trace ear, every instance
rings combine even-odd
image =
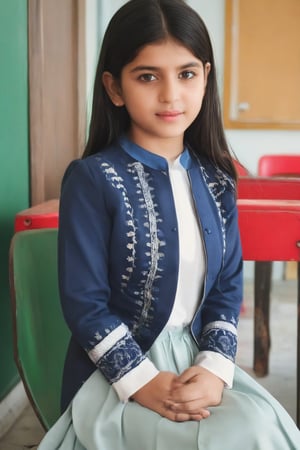
[[[208,61],[206,64],[205,62],[204,69],[204,75],[205,89],[207,84],[209,74],[211,69],[211,65]]]
[[[124,105],[124,102],[122,98],[120,85],[110,72],[105,71],[102,76],[102,82],[108,95],[115,106],[119,107]]]

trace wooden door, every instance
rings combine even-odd
[[[85,138],[85,50],[85,0],[28,0],[28,7],[29,73],[30,147],[31,188],[31,206],[59,196],[61,180],[66,167],[71,160],[82,154]]]
[[[300,0],[226,0],[226,37],[225,60],[224,113],[224,120],[227,128],[275,128],[300,129],[300,92],[299,88],[300,72]]]

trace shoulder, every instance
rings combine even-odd
[[[72,161],[68,166],[64,174],[62,182],[62,186],[72,182],[79,182],[81,181],[93,183],[99,183],[105,174],[109,169],[107,168],[121,163],[122,157],[124,158],[122,150],[119,145],[112,145],[105,148],[98,152],[83,159],[77,159]]]

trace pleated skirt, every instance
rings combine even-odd
[[[114,390],[97,369],[80,389],[65,412],[45,436],[37,449],[42,450],[205,450],[300,450],[300,432],[291,418],[281,405],[262,387],[243,370],[236,366],[233,388],[224,390],[223,399],[219,406],[210,408],[211,414],[208,418],[199,422],[193,421],[180,423],[171,421],[148,409],[134,402],[121,403]],[[187,329],[164,330],[150,350],[148,355],[158,369],[180,373],[192,365],[198,350]]]

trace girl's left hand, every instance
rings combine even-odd
[[[208,370],[200,366],[192,366],[186,370],[178,377],[171,393],[171,401],[168,403],[171,410],[177,413],[197,414],[200,411],[207,407],[219,405],[222,399],[222,395],[224,387],[224,382],[217,376]]]

